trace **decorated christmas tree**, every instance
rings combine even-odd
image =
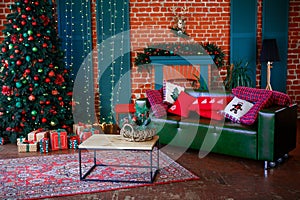
[[[0,99],[0,136],[8,136],[11,141],[15,141],[17,137],[24,136],[31,131],[39,128],[52,129],[56,129],[63,128],[70,131],[73,123],[72,112],[72,95],[73,83],[71,70],[64,65],[64,54],[60,46],[53,6],[50,0],[17,0],[14,4],[10,6],[11,13],[7,15],[7,21],[3,33],[5,37],[4,40],[0,46],[1,50],[0,55],[0,86],[1,90]]]

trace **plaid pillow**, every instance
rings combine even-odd
[[[147,90],[146,93],[147,96],[150,104],[151,106],[152,111],[155,117],[162,117],[166,115],[167,113],[167,105],[163,103],[162,93],[161,90]]]
[[[281,92],[276,91],[272,91],[272,100],[273,104],[284,106],[289,106],[292,102],[289,96],[288,95]]]
[[[242,124],[251,125],[256,121],[258,114],[260,110],[269,106],[272,104],[272,91],[263,89],[244,87],[241,86],[236,88],[232,89],[232,93],[239,98],[255,103],[253,107],[243,116],[242,116],[240,120]]]

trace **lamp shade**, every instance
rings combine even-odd
[[[269,62],[280,61],[279,53],[276,41],[276,39],[264,39],[263,42],[261,53],[260,61],[263,62]]]

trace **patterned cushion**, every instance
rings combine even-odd
[[[181,86],[179,86],[175,84],[168,82],[165,81],[164,84],[164,97],[163,99],[164,103],[173,104],[177,99],[180,93],[185,90],[185,88]]]
[[[226,118],[230,119],[232,121],[237,123],[241,123],[241,118],[248,113],[248,112],[253,106],[253,104],[245,100],[238,98],[239,97],[234,97],[230,103],[228,104],[224,110],[224,114]]]
[[[163,103],[162,93],[161,90],[147,90],[146,93],[147,96],[150,104],[151,106],[152,111],[155,117],[162,117],[166,115],[167,113],[167,105]]]
[[[169,113],[171,113],[184,117],[188,117],[190,111],[189,108],[192,103],[196,100],[196,98],[191,96],[183,91],[179,94],[179,95],[177,99],[174,103],[168,110]]]
[[[284,106],[289,106],[292,102],[289,96],[288,95],[281,92],[276,91],[272,91],[272,100],[273,104]]]
[[[254,105],[245,115],[240,118],[240,122],[243,124],[250,125],[254,124],[257,118],[258,114],[260,110],[269,106],[272,104],[272,91],[263,89],[244,87],[241,87],[243,86],[232,89],[232,93],[239,98],[242,99],[249,101],[254,103]]]

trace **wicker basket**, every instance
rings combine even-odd
[[[120,131],[120,133],[123,138],[124,139],[131,142],[139,142],[151,140],[156,134],[156,130],[153,128],[148,128],[144,130],[139,130],[135,128],[135,127],[130,124],[124,124]]]

